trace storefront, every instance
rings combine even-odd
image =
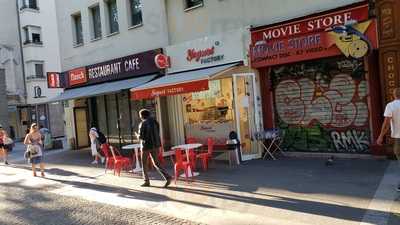
[[[197,142],[207,144],[207,139],[212,137],[216,144],[224,147],[230,131],[237,131],[242,145],[242,159],[246,160],[260,157],[259,145],[254,140],[254,134],[261,126],[261,110],[257,107],[261,104],[256,83],[257,73],[246,65],[247,61],[245,51],[244,30],[237,30],[220,35],[203,38],[167,47],[166,53],[170,58],[170,67],[166,76],[132,89],[131,93],[134,100],[147,99],[156,99],[159,104],[157,110],[158,119],[161,120],[164,144],[168,150],[170,146],[184,143],[189,138],[195,138]]]
[[[103,62],[71,70],[64,73],[67,79],[67,88],[64,93],[52,101],[64,101],[66,118],[66,133],[72,148],[80,148],[89,146],[89,139],[88,134],[90,127],[94,126],[104,133],[110,143],[117,146],[133,143],[134,139],[134,132],[138,130],[139,121],[138,112],[141,108],[145,108],[155,111],[155,101],[151,100],[143,100],[135,101],[130,98],[129,89],[146,83],[164,74],[163,69],[159,68],[156,59],[162,52],[161,48],[149,51]]]
[[[251,30],[252,42],[250,49],[252,67],[260,70],[263,101],[264,123],[266,128],[279,127],[284,133],[283,149],[290,151],[355,153],[371,153],[370,145],[380,127],[376,122],[381,111],[379,104],[373,104],[380,101],[380,93],[379,76],[376,72],[377,36],[375,19],[369,17],[369,11],[368,4],[363,3],[337,9],[331,11],[305,17],[287,22],[255,28]]]

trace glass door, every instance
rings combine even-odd
[[[255,74],[251,73],[246,73],[242,74],[233,74],[233,84],[235,104],[236,126],[239,138],[241,145],[241,157],[244,161],[253,159],[260,158],[259,150],[257,142],[255,138],[255,134],[257,130],[256,123],[258,110],[256,109],[255,82]]]

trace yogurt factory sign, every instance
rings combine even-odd
[[[244,32],[242,29],[226,32],[220,35],[209,36],[166,47],[166,55],[170,56],[171,66],[168,70],[168,73],[172,73],[214,66],[236,62],[243,61],[245,57],[244,44],[243,38]]]

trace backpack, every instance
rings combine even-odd
[[[98,136],[98,138],[97,138],[100,144],[104,144],[108,141],[107,140],[105,136],[102,132],[98,131],[97,130]]]

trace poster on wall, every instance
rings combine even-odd
[[[290,151],[357,153],[369,153],[370,136],[368,102],[368,86],[366,81],[363,61],[358,59],[349,59],[343,56],[314,61],[310,61],[274,67],[271,71],[271,75],[274,93],[274,99],[276,119],[276,123],[285,133],[283,148]]]

